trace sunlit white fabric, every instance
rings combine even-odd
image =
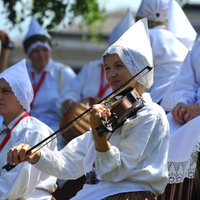
[[[146,67],[149,66],[149,67],[153,67],[152,49],[151,49],[147,24],[147,19],[142,19],[136,23],[131,27],[112,45],[105,51],[103,55],[117,53],[122,61],[134,77],[134,75],[135,75]],[[151,70],[151,71],[138,80],[138,82],[145,86],[147,88],[148,88],[152,85],[153,81],[153,70]],[[128,54],[129,59],[126,59]],[[134,33],[134,38],[133,36]]]
[[[3,71],[0,75],[0,78],[2,78],[6,80],[12,89],[12,90],[17,98],[19,102],[28,113],[30,109],[30,105],[33,99],[33,91],[32,84],[31,84],[27,70],[26,63],[25,59],[17,63]]]
[[[5,170],[3,170],[0,176],[0,199],[13,199],[11,200],[18,199],[37,199],[39,193],[40,195],[40,199],[44,199],[51,200],[51,194],[56,188],[56,178],[52,176],[47,175],[46,173],[42,173],[38,170],[32,165],[26,162],[20,164],[8,172]],[[27,117],[22,119],[18,125],[14,128],[12,132],[11,137],[0,153],[0,166],[3,167],[7,162],[7,153],[9,149],[18,144],[24,143],[28,144],[32,147],[53,133],[51,129],[47,127],[47,126],[36,119],[32,117]],[[56,138],[45,147],[45,149],[51,149],[53,152],[56,148]],[[24,113],[21,114],[7,126],[11,129],[16,122]],[[5,136],[0,138],[1,143]]]

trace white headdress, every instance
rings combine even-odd
[[[170,6],[169,13],[168,26],[168,30],[172,32],[175,36],[177,38],[189,49],[191,49],[196,39],[197,35],[197,33],[191,24],[184,12],[180,6],[176,1],[172,0]]]
[[[38,22],[35,18],[31,18],[33,19],[31,20],[27,34],[26,34],[23,42],[25,53],[26,51],[27,55],[31,52],[31,50],[37,47],[38,46],[43,46],[50,50],[51,50],[51,37],[48,33]]]
[[[150,29],[153,25],[160,25],[162,24],[166,25],[167,29],[173,33],[177,39],[179,39],[189,50],[192,47],[196,38],[197,34],[182,9],[179,5],[175,0],[142,0],[142,1],[136,15],[138,18],[142,18],[147,17],[149,21],[149,25]]]
[[[0,78],[3,78],[10,86],[14,94],[19,102],[28,113],[30,110],[30,105],[33,99],[33,90],[29,77],[26,65],[26,63],[25,59],[8,68],[1,73],[0,74]]]
[[[168,20],[168,12],[171,0],[142,0],[137,12],[136,15],[137,16],[141,18],[142,18],[146,17],[149,21],[150,20],[157,22],[164,22]]]
[[[109,46],[111,45],[119,39],[119,37],[135,23],[135,21],[132,14],[130,9],[128,8],[124,16],[117,25],[113,28],[112,32],[109,37],[108,42]]]
[[[149,36],[148,32],[147,19],[141,19],[127,30],[119,39],[104,52],[103,57],[107,54],[112,54],[117,53],[120,58],[125,65],[134,77],[134,75],[135,75],[142,70],[147,66],[148,66],[152,67],[153,65],[152,50],[150,45]],[[153,81],[153,70],[149,72],[136,82],[142,83],[140,84],[144,85],[147,89],[148,88],[152,85]]]

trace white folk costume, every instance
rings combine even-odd
[[[165,95],[167,90],[171,83],[171,82],[179,71],[182,65],[182,63],[188,53],[188,49],[185,44],[180,41],[176,36],[178,34],[180,39],[184,33],[181,35],[174,30],[178,30],[173,27],[179,26],[172,21],[169,21],[169,18],[172,19],[172,13],[171,8],[173,4],[174,6],[173,0],[169,0],[165,1],[161,0],[142,0],[141,4],[138,10],[136,15],[138,18],[147,17],[148,20],[150,39],[153,54],[154,72],[154,83],[149,91],[154,102],[159,103]],[[190,42],[191,46],[195,39],[192,34],[192,38],[187,37]],[[178,15],[181,22],[180,24],[185,24],[180,19],[180,15]],[[187,25],[188,31],[193,30],[191,26],[190,30]],[[169,30],[168,24],[170,24],[170,28]],[[186,41],[186,38],[182,40]],[[170,15],[168,14],[170,10]],[[187,29],[184,31],[187,32]],[[174,32],[172,30],[173,28]]]
[[[108,133],[109,141],[112,146],[107,152],[99,152],[95,150],[92,133],[84,134],[74,139],[63,149],[59,152],[46,151],[42,151],[40,160],[34,165],[39,169],[60,178],[75,179],[95,169],[99,182],[93,185],[88,183],[84,185],[83,189],[79,191],[73,199],[76,200],[88,199],[93,200],[100,200],[114,194],[127,192],[146,191],[152,192],[156,195],[163,191],[167,183],[167,164],[169,137],[168,132],[168,122],[164,110],[158,105],[154,103],[148,98],[148,94],[143,96],[146,103],[144,107],[140,109],[134,117],[128,118],[124,124],[112,133]],[[105,51],[104,55],[109,54],[117,53],[127,67],[133,75],[137,73],[147,66],[152,66],[152,54],[148,36],[147,22],[145,19],[136,23],[122,35],[118,41]],[[148,87],[152,84],[153,72],[151,71],[140,80],[140,83]]]
[[[75,72],[69,67],[57,62],[50,58],[49,62],[42,72],[38,73],[37,74],[29,61],[27,65],[29,74],[34,90],[34,99],[31,105],[31,109],[30,114],[45,123],[55,131],[59,130],[59,124],[61,116],[60,111],[56,108],[56,103],[59,99],[65,87],[68,87],[75,77]],[[29,29],[27,33],[23,42],[25,51],[27,55],[35,48],[38,46],[46,47],[51,52],[51,39],[49,35],[40,25],[37,21],[33,18],[30,24]]]
[[[167,111],[171,111],[175,107],[177,103],[182,102],[188,105],[195,103],[200,103],[200,72],[199,61],[200,53],[199,49],[200,45],[200,41],[197,41],[192,50],[187,56],[183,64],[181,71],[173,82],[173,87],[170,87],[167,97],[165,97],[161,103],[162,107]],[[171,138],[170,147],[169,160],[174,161],[178,161],[182,162],[186,161],[190,158],[193,151],[194,150],[200,149],[198,139],[200,135],[200,117],[197,117],[183,125],[179,125],[175,123],[170,113],[169,112],[168,117],[171,127]],[[190,171],[193,173],[182,174],[181,181],[186,177],[189,175],[193,175],[190,177],[194,177],[194,171]],[[183,147],[187,144],[187,148]],[[176,145],[178,141],[178,147]]]
[[[28,73],[26,67],[25,60],[24,60],[10,67],[0,74],[0,79],[4,79],[10,86],[20,104],[22,105],[25,111],[18,116],[11,122],[8,125],[8,127],[2,126],[0,136],[0,166],[3,167],[7,162],[7,152],[14,146],[22,143],[26,143],[32,146],[36,145],[42,140],[52,134],[52,130],[43,123],[39,121],[33,117],[29,116],[30,104],[33,98],[33,90],[30,82]],[[56,178],[40,171],[32,165],[26,162],[25,162],[18,165],[10,171],[3,170],[0,175],[0,199],[6,199],[10,200],[19,199],[28,199],[26,200],[35,199],[51,199],[51,193],[55,191],[56,187]],[[56,146],[56,139],[48,144],[45,148],[53,151],[57,149]],[[11,130],[6,133],[3,128],[8,128]]]
[[[166,96],[161,103],[161,105],[165,110],[169,112],[167,115],[170,127],[170,134],[169,161],[169,184],[181,184],[189,179],[190,185],[194,185],[189,188],[189,195],[195,190],[194,180],[197,163],[198,152],[200,151],[200,116],[198,116],[193,119],[182,125],[175,122],[172,115],[170,111],[175,107],[177,103],[183,102],[187,105],[190,105],[194,103],[200,103],[200,69],[199,65],[200,61],[200,53],[199,49],[200,45],[200,41],[197,41],[190,52],[188,54],[179,73],[172,83],[171,87],[170,87]]]
[[[64,92],[62,97],[58,103],[58,107],[61,107],[61,105],[65,100],[70,99],[76,102],[83,102],[89,97],[91,97],[101,99],[105,97],[109,94],[110,94],[112,90],[108,84],[107,81],[103,66],[103,61],[102,59],[98,59],[96,60],[95,60],[85,64],[79,73],[76,78],[72,83],[70,87]],[[114,28],[108,39],[109,46],[115,42],[116,42],[119,37],[129,28],[135,23],[133,22],[135,22],[130,9],[127,9],[127,10],[124,16],[120,21]]]

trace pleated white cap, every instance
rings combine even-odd
[[[148,28],[147,23],[147,19],[145,18],[140,20],[130,27],[121,37],[104,52],[103,56],[107,55],[108,54],[112,54],[117,53],[120,58],[125,65],[131,73],[134,76],[146,67],[149,66],[149,67],[153,67],[153,65],[152,50],[150,45]],[[149,88],[153,83],[153,70],[152,70],[146,74],[141,78],[137,81],[143,85],[147,88]]]
[[[173,33],[177,39],[178,39],[189,49],[191,49],[197,36],[197,34],[195,30],[188,19],[183,10],[178,3],[174,0],[142,0],[142,1],[136,14],[137,17],[143,18],[145,17],[149,20],[151,20],[157,22],[167,22],[167,29]]]
[[[23,60],[6,69],[1,73],[0,74],[0,78],[3,78],[10,86],[14,94],[19,102],[28,113],[30,110],[30,105],[33,99],[33,94],[34,94],[31,82],[30,81],[26,65],[26,62],[24,58]]]
[[[31,36],[38,35],[43,35],[49,38],[50,39],[51,37],[48,32],[44,29],[34,17],[33,16],[29,25],[29,28],[24,38],[24,41],[31,37]]]
[[[119,39],[119,37],[135,23],[135,19],[134,19],[132,14],[130,8],[128,8],[124,16],[120,21],[113,29],[109,37],[108,42],[109,46],[111,45]]]
[[[32,50],[38,46],[42,46],[46,47],[50,52],[51,48],[51,37],[47,31],[43,28],[35,18],[32,18],[30,24],[29,23],[29,28],[27,32],[23,41],[24,49],[27,55],[29,55]]]

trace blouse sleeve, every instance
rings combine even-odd
[[[117,182],[121,181],[125,179],[134,180],[138,180],[142,178],[141,173],[146,174],[146,177],[150,178],[155,171],[158,172],[162,168],[161,166],[167,159],[167,153],[168,143],[165,139],[167,134],[168,126],[163,124],[161,120],[158,116],[154,115],[147,115],[143,116],[140,116],[127,122],[123,127],[120,134],[124,135],[123,136],[118,146],[111,145],[113,146],[108,151],[103,153],[97,151],[96,158],[96,166],[98,178],[108,181]],[[162,140],[165,140],[164,144],[163,144]],[[157,153],[160,152],[160,155]]]

